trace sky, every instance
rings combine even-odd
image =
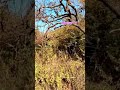
[[[19,15],[24,16],[26,13],[27,7],[28,9],[31,2],[32,1],[34,0],[10,0],[10,2],[8,2],[8,6],[11,11]],[[38,28],[41,32],[45,32],[47,29],[49,25],[48,24],[45,26],[44,27],[45,23],[40,20],[39,21],[35,21],[35,25],[38,26],[43,26]],[[34,8],[36,9],[35,10],[39,9],[37,8],[38,7],[44,3],[42,2],[45,1],[46,1],[45,4],[47,4],[52,1],[54,1],[52,0],[35,0],[35,5],[38,6]],[[52,11],[49,11],[49,9],[46,10],[47,15],[51,15],[50,14],[54,15],[56,14]],[[75,7],[78,8],[78,6],[77,5],[81,3],[78,3],[78,0],[70,0],[73,1],[75,3]],[[59,4],[59,0],[54,0],[57,4]],[[84,16],[85,15],[85,11],[84,10],[81,14]],[[63,14],[64,12],[62,8],[61,11],[59,13]],[[60,23],[62,23],[62,20],[59,20]],[[57,27],[59,26],[58,24]],[[64,3],[65,5],[65,2]]]
[[[35,23],[37,27],[41,32],[45,32],[47,29],[49,25],[48,24],[45,26],[46,23],[45,23],[40,20],[38,21],[35,22]],[[36,8],[43,4],[43,2],[44,0],[37,0],[35,2],[35,3],[37,7],[34,9],[36,10],[39,8]],[[79,8],[79,6],[77,6],[81,4],[77,1],[79,0],[70,0],[74,2],[76,8]],[[54,15],[56,14],[52,11],[46,10],[47,15],[51,15],[50,14]],[[54,1],[52,0],[45,0],[46,1],[45,4],[47,5],[49,2]],[[59,0],[54,0],[56,2],[56,4],[60,4],[59,3]],[[84,16],[85,15],[85,11],[81,12],[82,15]],[[64,12],[62,8],[61,11],[59,13],[63,14]],[[61,20],[58,22],[62,23],[64,21]],[[67,2],[62,2],[65,4]],[[59,26],[58,24],[57,27]],[[81,5],[82,7],[82,4]],[[56,22],[55,21],[55,23],[56,23]],[[41,28],[41,26],[42,26],[42,27]],[[57,2],[58,2],[58,3],[57,3]]]

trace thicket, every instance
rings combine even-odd
[[[85,89],[84,84],[85,86],[85,66],[84,57],[82,60],[82,56],[83,56],[85,52],[84,43],[85,39],[83,38],[85,37],[84,35],[80,30],[73,26],[64,26],[64,27],[57,29],[48,33],[46,39],[45,37],[43,43],[40,44],[36,46],[35,68],[36,68],[35,72],[36,82],[36,90],[40,90],[38,89],[45,90],[83,90]],[[70,48],[71,45],[73,45],[72,47]],[[43,36],[42,34],[41,38]],[[38,35],[37,33],[36,35]],[[76,44],[74,45],[72,44]]]
[[[34,19],[34,17],[32,20],[33,15],[34,15],[32,11],[30,13],[26,18],[22,18],[19,16],[10,12],[7,7],[3,6],[3,8],[1,5],[0,10],[0,89],[3,90],[20,90],[18,89],[32,90],[34,87],[34,50],[34,34],[33,32],[30,36],[31,28],[29,27],[33,27],[34,23],[32,23]],[[26,23],[27,22],[29,23]]]
[[[94,85],[94,84],[99,86],[100,88],[100,90],[119,90],[120,84],[119,86],[120,78],[120,54],[119,56],[120,50],[120,30],[119,32],[120,25],[120,21],[118,13],[119,13],[118,10],[120,9],[117,9],[114,3],[115,3],[114,1],[110,1],[98,0],[92,0],[94,1],[86,2],[86,38],[85,36],[86,42],[86,82],[86,89],[93,90],[98,90]],[[119,4],[119,1],[118,2]],[[94,5],[95,4],[97,5]],[[87,83],[88,82],[90,83]]]

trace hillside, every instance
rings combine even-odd
[[[44,43],[40,44],[38,45],[40,46],[36,46],[36,50],[35,65],[35,72],[36,86],[36,90],[83,90],[85,89],[84,84],[85,86],[85,67],[84,60],[82,60],[82,56],[84,53],[84,36],[80,31],[80,30],[72,26],[65,26],[67,27],[62,27],[53,31],[52,31],[47,34],[47,38],[44,38]]]

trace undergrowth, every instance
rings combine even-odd
[[[77,47],[84,49],[83,43],[84,43],[81,39],[81,35],[80,31],[74,28],[71,29],[67,27],[66,29],[64,26],[64,28],[53,31],[49,33],[48,32],[48,36],[46,40],[46,43],[44,43],[40,46],[36,46],[35,60],[35,89],[38,90],[85,90],[85,63],[80,56],[76,55],[79,53],[74,51],[75,53],[70,55],[69,53],[68,55],[67,48],[68,46],[75,42],[80,43],[81,43],[81,46],[78,45]],[[57,48],[59,47],[63,47],[61,49]],[[73,56],[73,57],[70,56],[74,55]],[[77,38],[78,37],[80,38]]]

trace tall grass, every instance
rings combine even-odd
[[[82,61],[82,58],[78,56],[79,57],[69,57],[71,56],[67,54],[65,50],[61,51],[57,48],[60,45],[66,46],[70,43],[74,41],[76,33],[78,31],[71,31],[73,30],[65,31],[68,29],[64,28],[66,29],[54,31],[49,34],[52,38],[48,38],[50,39],[46,40],[45,39],[46,43],[42,43],[41,46],[36,46],[35,61],[35,89],[38,90],[85,90],[85,63],[83,59]],[[65,42],[65,41],[70,38],[70,40],[69,42]],[[79,35],[79,33],[77,33],[78,37]],[[84,46],[80,46],[83,48],[84,48]],[[61,42],[63,41],[64,43]],[[57,38],[58,37],[60,38]]]

